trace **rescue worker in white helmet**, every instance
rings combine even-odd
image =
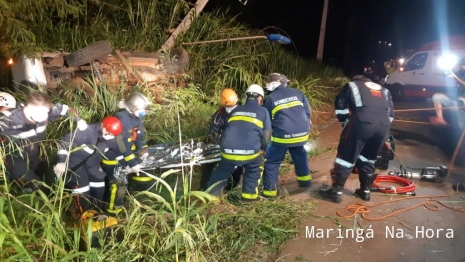
[[[34,191],[43,189],[41,184],[42,178],[36,174],[35,170],[40,162],[40,146],[37,144],[45,138],[45,132],[49,121],[54,121],[61,117],[69,117],[69,111],[73,111],[69,106],[57,103],[53,104],[49,96],[44,93],[35,91],[29,93],[24,105],[12,110],[4,111],[0,114],[3,114],[0,138],[3,144],[5,152],[5,159],[6,173],[9,180],[14,182],[26,192],[30,193]],[[79,129],[83,129],[87,128],[87,123],[75,114],[72,119],[76,121]]]
[[[114,138],[122,133],[123,127],[121,121],[117,118],[113,116],[108,116],[100,122],[88,125],[87,129],[81,130],[78,129],[65,135],[59,143],[58,158],[58,162],[54,167],[54,171],[58,179],[64,177],[65,183],[65,188],[70,189],[72,193],[74,201],[74,205],[77,217],[80,218],[87,211],[94,208],[100,210],[104,201],[105,185],[105,179],[106,175],[100,166],[104,153],[113,147]]]
[[[218,144],[222,133],[223,132],[228,120],[230,112],[237,107],[238,97],[235,91],[229,88],[225,88],[220,95],[220,100],[221,106],[212,116],[210,121],[210,125],[208,133],[208,139],[210,143]],[[207,163],[201,165],[201,171],[200,190],[205,191],[207,188],[207,184],[210,178],[212,172],[215,166],[215,163]],[[237,186],[240,180],[242,174],[243,168],[242,166],[238,166],[233,172],[228,181],[228,185],[226,187],[227,190],[231,190]]]
[[[10,94],[6,92],[0,92],[0,112],[2,112],[8,110],[15,109],[16,107],[16,99]]]
[[[260,179],[263,172],[262,163],[263,155],[262,151],[266,148],[270,140],[271,134],[271,123],[269,114],[266,109],[261,106],[263,102],[264,93],[263,88],[258,85],[254,84],[246,89],[247,100],[246,104],[239,106],[232,110],[226,126],[220,138],[221,158],[220,162],[213,172],[207,186],[210,187],[216,184],[209,193],[215,196],[219,196],[229,175],[233,172],[236,166],[242,165],[244,169],[241,199],[244,201],[257,201],[259,196],[258,188]],[[220,180],[222,182],[217,184]]]
[[[337,203],[341,202],[342,190],[348,177],[352,172],[355,166],[358,170],[359,174],[360,188],[355,190],[355,194],[365,201],[370,201],[370,189],[376,177],[374,164],[380,151],[384,145],[394,116],[394,111],[392,99],[390,92],[383,87],[373,82],[367,76],[359,75],[353,78],[351,82],[347,83],[336,97],[335,102],[336,115],[343,128],[339,143],[337,156],[334,165],[334,167],[331,171],[332,187],[320,190],[320,195]]]
[[[263,196],[269,198],[276,198],[280,165],[284,159],[286,152],[289,151],[294,164],[297,180],[300,188],[307,188],[311,186],[312,177],[309,167],[307,151],[304,146],[308,140],[310,132],[310,125],[311,111],[309,103],[304,94],[299,90],[288,87],[289,81],[286,76],[278,73],[272,73],[266,78],[268,95],[264,103],[264,107],[268,110],[271,116],[272,128],[272,135],[271,142],[266,151],[263,185]]]
[[[140,169],[140,165],[137,160],[136,153],[142,159],[148,155],[147,146],[145,139],[145,129],[142,119],[147,113],[151,104],[152,104],[145,95],[137,92],[133,92],[124,99],[119,102],[118,107],[122,109],[115,116],[121,121],[123,128],[122,132],[116,139],[117,148],[110,148],[105,154],[106,159],[102,159],[102,168],[107,175],[108,181],[108,199],[109,207],[107,211],[110,213],[116,213],[120,212],[124,197],[123,193],[118,193],[118,191],[123,192],[123,190],[118,190],[119,186],[113,174],[115,167],[119,163],[130,173],[136,174],[128,182],[132,184],[131,186],[134,191],[143,191],[149,188],[153,183],[153,179],[143,174],[139,174]]]

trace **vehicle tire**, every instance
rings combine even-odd
[[[389,88],[388,88],[391,94],[393,101],[402,101],[405,97],[405,91],[403,86],[399,84],[394,84]]]
[[[167,73],[171,74],[175,74],[180,73],[185,69],[189,62],[189,56],[187,50],[186,50],[182,48],[174,48],[170,50],[169,55],[170,59],[166,61],[165,62],[163,66]]]
[[[105,40],[101,40],[103,41],[98,41],[93,43],[82,49],[71,53],[69,55],[65,56],[65,60],[68,66],[69,67],[73,67],[83,65],[91,62],[102,57],[112,53],[113,51],[110,42]]]

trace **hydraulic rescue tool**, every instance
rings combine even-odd
[[[419,173],[407,172],[403,166],[401,166],[401,171],[395,171],[397,172],[391,171],[388,174],[388,175],[401,177],[409,179],[419,179],[422,181],[428,181],[438,183],[443,183],[447,175],[448,169],[446,166],[432,167],[427,167],[423,169],[422,169],[421,173]]]

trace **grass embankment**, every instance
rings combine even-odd
[[[273,252],[299,228],[299,217],[312,209],[312,201],[292,202],[285,199],[248,205],[233,205],[224,200],[218,203],[208,203],[209,197],[206,193],[191,191],[190,177],[195,175],[194,168],[171,174],[165,174],[152,192],[129,197],[127,209],[119,218],[121,222],[116,229],[124,234],[123,242],[112,240],[102,248],[83,251],[79,245],[80,231],[71,224],[63,222],[63,214],[71,202],[70,194],[63,187],[63,182],[52,186],[50,195],[40,194],[13,196],[8,184],[0,187],[0,260],[21,261],[223,261],[263,261],[268,252]],[[225,87],[233,87],[243,99],[243,91],[252,83],[263,84],[264,75],[273,72],[285,73],[291,80],[293,86],[302,90],[309,98],[313,111],[325,111],[336,90],[346,80],[339,71],[314,62],[304,60],[268,42],[238,41],[186,47],[192,59],[184,77],[191,79],[189,85],[166,97],[168,103],[155,106],[145,119],[149,140],[157,142],[176,141],[180,135],[183,139],[204,136],[209,118],[218,106],[218,93]],[[47,2],[30,0],[9,2],[1,1],[7,8],[0,15],[0,51],[4,55],[29,51],[56,49],[75,50],[100,39],[109,39],[115,49],[148,52],[157,50],[166,38],[168,29],[175,27],[188,9],[186,3],[178,1],[130,1],[114,0],[103,3],[99,1],[74,1],[56,0]],[[152,93],[143,86],[132,88],[122,85],[113,89],[93,84],[98,93],[91,99],[76,93],[66,100],[54,96],[54,102],[63,102],[77,109],[80,115],[89,122],[95,122],[117,111],[116,104],[129,91],[140,91],[152,97]],[[218,11],[200,16],[187,32],[179,37],[178,43],[262,34],[250,30],[222,12]],[[56,154],[56,141],[70,129],[73,124],[70,119],[49,124],[47,139],[42,145],[42,158],[52,167]],[[315,112],[313,121],[319,125],[319,114]]]

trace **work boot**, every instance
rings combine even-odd
[[[366,201],[370,201],[370,190],[368,189],[363,190],[360,188],[355,190],[355,194],[361,198],[362,200]]]
[[[340,203],[341,201],[342,192],[342,188],[334,187],[329,187],[331,188],[321,189],[319,191],[320,195],[325,198],[329,199],[334,202],[336,203]]]

